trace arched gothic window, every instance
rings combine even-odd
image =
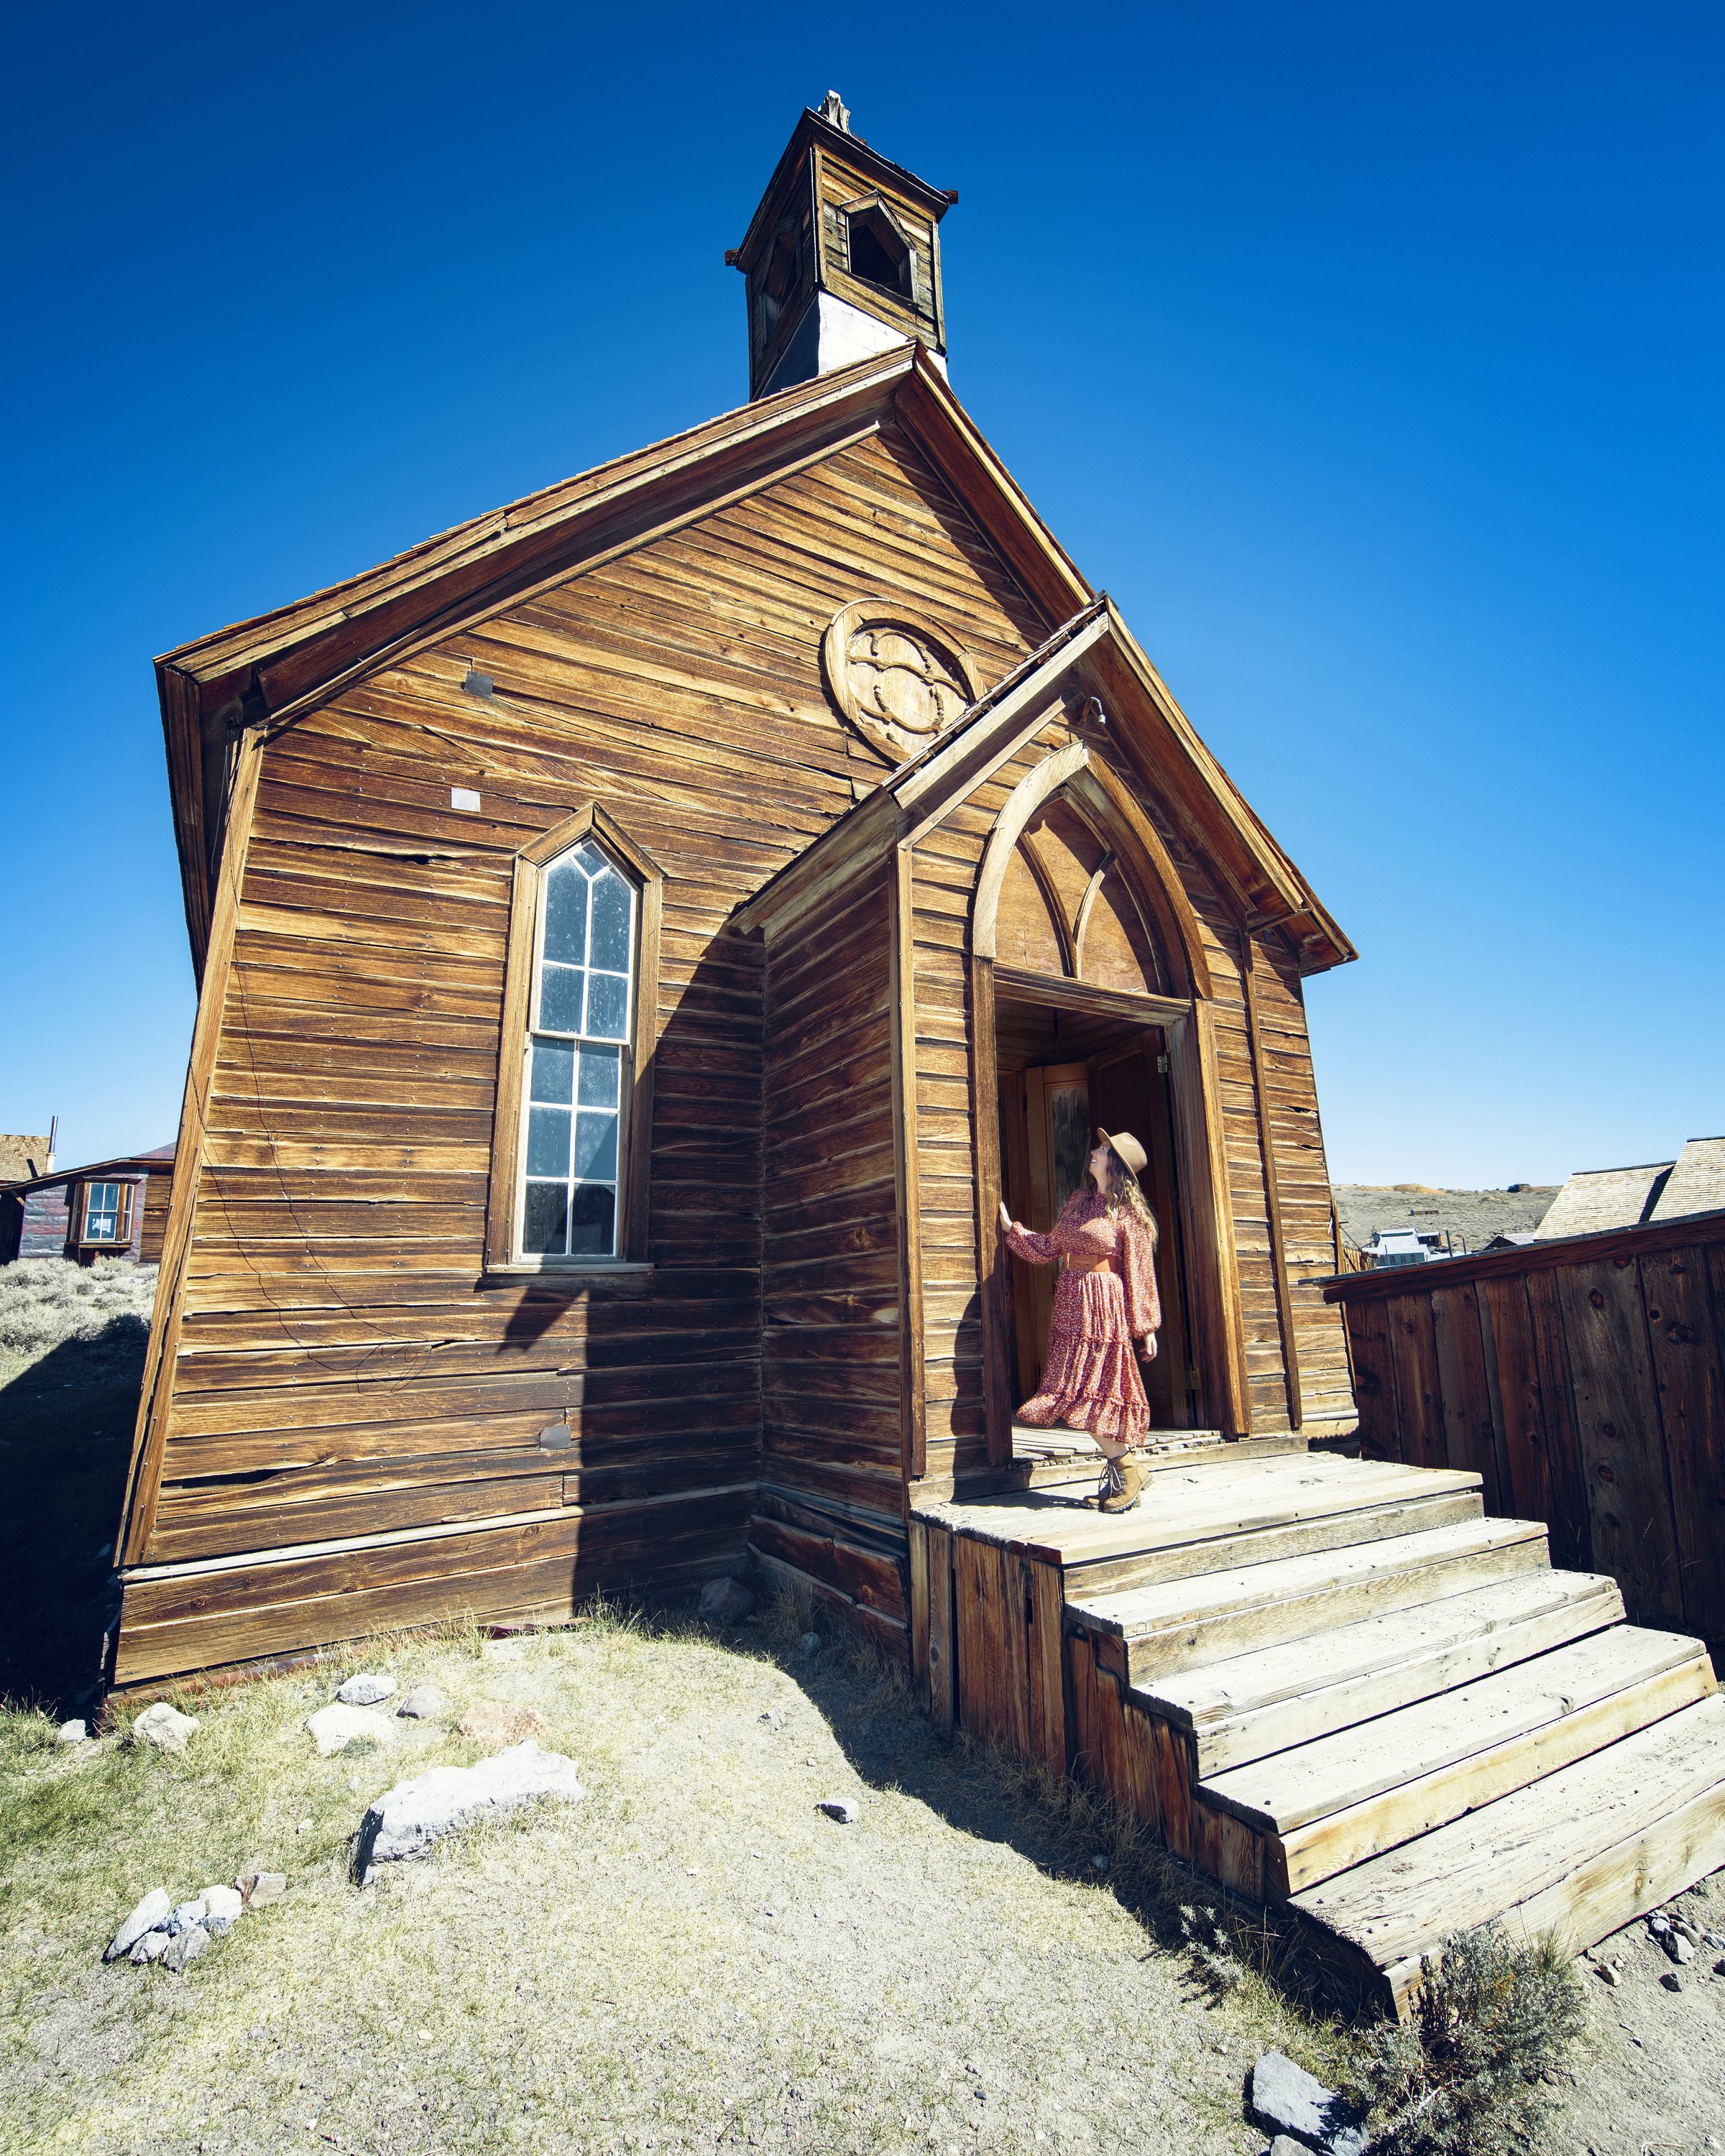
[[[566,819],[516,856],[485,1235],[486,1269],[503,1272],[644,1262],[647,1255],[652,1074],[656,1033],[658,949],[664,877],[649,855],[596,803]]]
[[[526,1255],[608,1257],[616,1255],[624,1113],[634,993],[639,904],[635,886],[589,837],[548,865],[542,876],[522,1141],[520,1245]]]

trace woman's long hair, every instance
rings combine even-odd
[[[1106,1147],[1106,1184],[1102,1194],[1106,1208],[1111,1214],[1124,1211],[1132,1214],[1146,1226],[1153,1241],[1158,1234],[1157,1223],[1153,1211],[1144,1196],[1137,1178],[1110,1143]]]

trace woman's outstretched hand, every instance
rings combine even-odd
[[[1009,1232],[1014,1224],[1006,1204],[1002,1200],[999,1205],[999,1224],[1003,1233]]]
[[[1138,1345],[1138,1353],[1142,1360],[1147,1362],[1154,1360],[1158,1351],[1157,1336],[1153,1333],[1142,1339]]]

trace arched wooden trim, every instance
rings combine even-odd
[[[636,879],[641,896],[629,1086],[623,1163],[624,1214],[617,1260],[570,1261],[521,1270],[577,1276],[615,1264],[647,1261],[655,1060],[659,1023],[658,984],[665,875],[649,854],[599,804],[589,802],[518,850],[516,855],[506,963],[485,1244],[486,1270],[514,1270],[521,1092],[542,871],[580,840],[590,835]]]
[[[1089,763],[1089,753],[1083,742],[1075,742],[1048,757],[1018,783],[999,814],[983,857],[973,906],[972,948],[975,956],[993,960],[996,955],[999,899],[1010,857],[1028,824],[1047,799]]]
[[[1090,920],[1103,881],[1111,868],[1117,865],[1112,851],[1106,851],[1091,878],[1077,911],[1073,929],[1072,969],[1075,978],[1082,978],[1086,939]]]
[[[1079,947],[1075,926],[1068,921],[1065,906],[1034,836],[1028,831],[1021,834],[1018,850],[1036,886],[1051,921],[1065,972],[1071,978],[1078,977],[1077,953]]]
[[[1214,993],[1197,917],[1168,849],[1123,783],[1102,759],[1088,757],[1071,790],[1102,821],[1104,842],[1113,841],[1133,895],[1153,909],[1168,957],[1176,964],[1183,958],[1187,983],[1173,984],[1176,993],[1184,992],[1204,1001]]]

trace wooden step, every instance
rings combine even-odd
[[[1137,1687],[1163,1673],[1189,1669],[1255,1648],[1326,1631],[1377,1613],[1432,1602],[1515,1573],[1549,1568],[1543,1524],[1482,1518],[1359,1544],[1190,1577],[1068,1603],[1068,1617],[1099,1635],[1098,1658]],[[1121,1644],[1114,1655],[1106,1651],[1111,1637]]]
[[[1535,1570],[1432,1602],[1374,1616],[1322,1634],[1322,1646],[1306,1636],[1151,1681],[1135,1695],[1148,1709],[1189,1734],[1201,1779],[1394,1710],[1623,1620],[1623,1603],[1615,1580],[1599,1574]]]
[[[1707,1697],[1715,1689],[1711,1661],[1698,1640],[1620,1625],[1399,1711],[1210,1778],[1199,1795],[1266,1836],[1266,1887],[1283,1895],[1299,1891],[1567,1766]]]
[[[1449,1935],[1502,1917],[1510,1929],[1529,1939],[1551,1933],[1563,1952],[1575,1953],[1725,1864],[1725,1697],[1717,1692],[1586,1758],[1293,1896],[1291,1907],[1374,1968],[1399,2005],[1419,1979],[1420,1959]]]

